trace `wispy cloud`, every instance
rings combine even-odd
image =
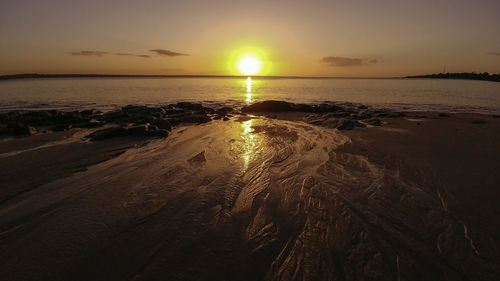
[[[376,64],[378,61],[375,59],[367,59],[353,58],[334,56],[330,56],[326,57],[323,57],[320,61],[328,64],[331,66],[345,67],[358,66],[370,64]]]
[[[125,53],[126,52],[121,53],[117,53],[102,51],[98,51],[82,50],[84,51],[70,52],[69,53],[70,55],[77,56],[95,56],[100,57],[109,55],[120,56],[140,57],[141,58],[149,58],[152,56],[150,55],[143,54]],[[156,55],[163,56],[175,57],[176,56],[189,56],[189,54],[181,53],[163,49],[152,49],[148,51],[155,53]]]
[[[180,53],[167,50],[163,49],[151,49],[150,52],[153,52],[157,54],[157,55],[166,56],[174,57],[175,56],[189,56],[189,54]]]
[[[129,53],[114,53],[114,55],[121,56],[130,56],[137,57],[146,58],[150,58],[150,56],[148,55],[141,55]]]
[[[85,51],[73,52],[68,53],[74,56],[98,56],[100,57],[109,53],[101,51],[93,51],[83,50]]]
[[[500,56],[500,52],[486,52],[487,55]]]
[[[139,57],[144,58],[148,58],[151,56],[147,55],[138,54],[126,53],[112,53],[104,51],[91,51],[85,50],[83,51],[73,52],[69,52],[70,55],[77,56],[96,56],[101,57],[107,55],[124,56]]]

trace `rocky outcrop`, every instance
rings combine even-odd
[[[108,128],[96,131],[87,136],[90,140],[95,141],[100,140],[107,139],[120,136],[124,136],[128,135],[128,131],[126,128],[120,127],[110,127],[112,128]]]
[[[103,113],[94,109],[68,112],[53,110],[29,111],[16,111],[0,114],[0,134],[27,135],[36,134],[38,130],[58,132],[70,130],[74,128],[96,128],[112,124],[113,128],[96,131],[88,136],[91,140],[99,140],[124,135],[148,137],[166,137],[173,127],[182,124],[199,124],[209,122],[213,119],[226,118],[233,109],[229,107],[223,107],[216,112],[214,109],[206,107],[198,103],[184,102],[158,107],[153,107],[133,105],[128,105],[116,110]],[[121,129],[115,128],[117,124]]]

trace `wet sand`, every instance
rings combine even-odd
[[[500,219],[499,197],[500,119],[487,116],[462,114],[439,118],[436,113],[409,113],[405,118],[380,118],[384,126],[370,126],[349,131],[328,128],[328,122],[307,124],[316,117],[308,113],[287,112],[252,117],[236,116],[227,121],[215,120],[204,124],[174,128],[168,138],[148,140],[132,137],[120,137],[93,143],[79,136],[80,129],[1,142],[0,163],[1,172],[0,239],[0,272],[5,280],[492,280],[499,275]],[[55,140],[63,141],[57,145],[45,146]],[[485,124],[471,123],[481,118]]]

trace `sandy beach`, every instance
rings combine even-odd
[[[26,113],[4,114],[3,138],[0,143],[0,271],[5,280],[434,280],[494,280],[500,273],[500,205],[498,164],[500,160],[500,118],[491,115],[426,112],[396,112],[352,104],[300,105],[281,102],[262,102],[240,109],[224,108],[206,108],[198,104],[180,103],[163,108],[127,107],[115,112],[57,113],[37,113],[28,118]],[[25,127],[28,120],[37,120],[35,134]]]

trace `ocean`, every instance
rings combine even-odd
[[[250,79],[234,78],[50,78],[46,79],[25,79],[0,81],[0,111],[24,109],[50,109],[71,110],[87,108],[96,108],[102,110],[109,110],[129,104],[156,106],[181,101],[200,102],[211,106],[226,105],[237,107],[264,100],[282,100],[297,103],[350,102],[409,111],[422,110],[455,112],[500,113],[500,83],[495,82],[463,80],[419,79],[359,79],[355,78],[305,79],[254,78]]]

